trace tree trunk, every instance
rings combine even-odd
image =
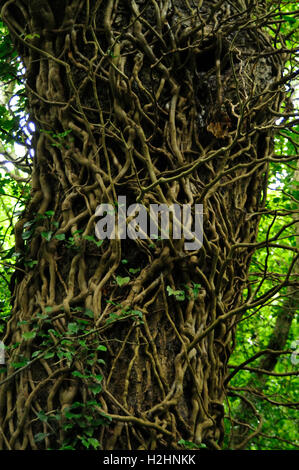
[[[54,0],[4,1],[2,14],[25,66],[28,111],[35,126],[31,199],[15,228],[16,250],[20,255],[12,289],[13,309],[4,340],[9,349],[7,376],[2,375],[0,394],[0,449],[82,448],[94,446],[106,449],[149,449],[178,448],[181,439],[219,449],[223,439],[223,406],[227,363],[234,344],[235,324],[246,307],[241,301],[259,221],[258,212],[264,205],[268,160],[271,155],[271,125],[275,119],[269,110],[278,110],[283,95],[275,83],[281,79],[281,57],[262,53],[271,50],[269,38],[260,28],[258,19],[264,12],[252,2],[247,9],[246,2],[200,2],[196,8],[181,0],[163,2]],[[184,240],[114,239],[99,243],[95,237],[96,207],[103,202],[115,205],[119,196],[126,196],[128,204],[139,202],[148,208],[150,204],[203,204],[203,247],[193,252],[184,249]]]

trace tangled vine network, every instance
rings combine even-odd
[[[224,435],[224,402],[231,377],[239,370],[227,368],[234,344],[236,326],[246,312],[266,303],[293,280],[292,273],[299,257],[295,247],[285,247],[295,253],[288,272],[266,292],[261,293],[262,280],[253,285],[248,274],[250,260],[258,248],[280,246],[279,233],[257,242],[257,228],[265,207],[270,162],[291,162],[295,156],[274,154],[273,134],[293,124],[294,111],[288,106],[291,94],[290,82],[294,75],[294,51],[280,31],[282,2],[238,0],[144,0],[4,0],[1,14],[24,66],[29,118],[35,124],[30,200],[14,229],[18,263],[12,281],[12,311],[3,341],[7,347],[7,368],[0,379],[0,449],[100,448],[105,449],[178,449],[181,438],[212,449],[221,449]],[[100,241],[95,237],[96,207],[103,202],[115,206],[119,195],[126,195],[129,204],[203,204],[203,244],[199,250],[186,252],[183,239],[115,239]],[[296,226],[295,217],[288,225]]]

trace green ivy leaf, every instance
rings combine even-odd
[[[44,359],[48,359],[53,357],[55,356],[55,352],[49,352],[51,351],[47,352],[48,353],[44,354],[43,358],[44,356]]]
[[[31,40],[35,38],[40,38],[40,35],[36,33],[30,33],[32,34],[28,34],[23,38],[26,40]]]
[[[174,290],[169,286],[168,285],[166,289],[167,291],[169,296],[174,295],[176,299],[176,300],[181,301],[185,300],[185,292],[182,290]]]
[[[46,210],[45,215],[47,215],[49,217],[53,216],[55,213],[55,211],[51,210],[47,211]]]
[[[28,332],[24,332],[22,335],[22,336],[25,340],[29,340],[35,338],[36,334],[36,331],[30,331]]]
[[[82,378],[82,379],[90,377],[86,375],[81,373],[80,371],[76,370],[77,371],[73,371],[72,374],[75,377]]]
[[[88,241],[92,242],[98,247],[99,247],[103,244],[103,240],[96,240],[93,236],[85,235],[83,238]]]
[[[65,240],[66,237],[64,233],[60,234],[58,234],[53,237],[56,238],[58,240]]]
[[[206,445],[202,443],[200,444],[193,443],[193,442],[182,439],[178,441],[178,445],[179,444],[183,446],[188,449],[199,449],[206,448]]]
[[[29,230],[22,233],[22,238],[23,240],[27,240],[32,236],[33,232],[33,230]]]
[[[124,285],[128,284],[130,282],[130,278],[128,277],[126,277],[116,276],[116,280],[117,284],[121,287]]]
[[[141,271],[139,270],[142,268],[131,268],[130,267],[129,272],[133,274],[136,274]]]
[[[93,384],[88,387],[90,391],[91,391],[93,395],[95,395],[99,394],[102,390],[102,386],[98,384]]]
[[[88,447],[92,446],[95,450],[96,449],[100,447],[100,444],[97,439],[90,437],[89,439],[88,437],[87,444],[88,442]]]
[[[110,317],[106,320],[106,324],[107,324],[111,323],[120,319],[120,316],[116,314],[112,313],[108,316]]]
[[[70,334],[74,334],[78,333],[79,329],[79,325],[76,323],[72,322],[68,324],[68,333]]]
[[[31,357],[32,359],[38,356],[41,352],[40,350],[38,351],[33,352],[32,356]]]
[[[28,364],[28,360],[23,360],[25,361],[15,362],[11,364],[15,369],[17,369],[21,368],[27,365]]]
[[[69,409],[65,409],[64,412],[65,417],[69,419],[79,418],[81,417],[81,413],[74,413]]]
[[[52,237],[53,232],[51,231],[47,231],[49,232],[41,232],[42,237],[46,239],[48,241],[50,241]]]
[[[83,314],[90,318],[93,318],[94,316],[93,310],[92,312],[90,309],[86,309]]]
[[[49,418],[42,409],[41,411],[37,413],[37,417],[43,422],[47,422]]]
[[[43,441],[46,437],[50,435],[49,433],[38,433],[34,435],[34,438],[35,442],[39,442]]]

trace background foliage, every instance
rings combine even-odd
[[[292,305],[292,316],[286,342],[283,346],[285,353],[278,356],[273,369],[264,374],[259,371],[261,356],[251,361],[259,352],[267,349],[271,343],[278,318],[284,313],[289,298],[298,299],[298,271],[294,267],[293,286],[281,289],[278,294],[263,305],[247,312],[238,326],[235,351],[229,362],[232,368],[247,362],[248,369],[241,368],[232,379],[226,403],[226,433],[225,448],[236,448],[241,442],[235,443],[240,423],[247,423],[246,443],[241,443],[241,448],[253,450],[292,449],[299,447],[298,433],[297,406],[299,401],[296,351],[299,347],[299,334],[296,316],[298,305]],[[10,298],[9,285],[11,277],[18,268],[18,260],[14,250],[13,227],[29,196],[30,189],[29,185],[32,137],[34,130],[26,113],[26,98],[23,81],[23,69],[4,26],[0,21],[0,79],[1,83],[0,106],[0,251],[1,255],[0,274],[0,334],[10,314]],[[296,161],[299,125],[294,117],[296,113],[296,96],[298,92],[296,81],[296,68],[294,63],[288,63],[289,73],[292,79],[288,84],[288,94],[282,110],[288,117],[278,117],[275,144],[275,153],[295,158],[287,164],[272,163],[266,210],[260,224],[258,241],[264,241],[280,233],[278,242],[284,244],[283,248],[262,245],[253,258],[251,265],[251,279],[254,286],[260,285],[260,295],[266,293],[286,274],[298,248],[298,221],[293,222],[298,215],[299,184]],[[280,23],[280,33],[287,37],[288,48],[294,48],[298,42],[298,26],[296,2],[285,2],[285,14],[280,14],[272,20]],[[255,409],[245,406],[243,397],[252,403]],[[94,447],[92,440],[87,442],[86,448]],[[269,29],[273,37],[276,31]],[[27,260],[29,264],[35,261]]]

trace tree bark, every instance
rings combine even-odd
[[[202,1],[195,8],[180,0],[166,2],[144,1],[18,0],[4,2],[2,14],[25,66],[28,111],[35,126],[31,199],[15,228],[16,245],[24,275],[17,269],[12,292],[13,309],[4,340],[10,347],[7,375],[2,377],[0,392],[0,449],[88,448],[88,438],[93,437],[103,449],[148,449],[179,448],[180,438],[220,450],[223,438],[223,406],[228,360],[234,346],[235,324],[246,308],[242,296],[258,227],[259,211],[264,205],[268,161],[272,153],[271,127],[283,96],[276,84],[281,78],[282,58],[267,53],[272,46],[258,19],[264,13],[256,3]],[[102,203],[116,204],[118,196],[126,196],[130,204],[138,201],[148,208],[150,204],[204,204],[203,247],[195,252],[186,251],[182,240],[105,240],[101,247],[94,236],[96,207]],[[171,293],[184,290],[183,297]]]

